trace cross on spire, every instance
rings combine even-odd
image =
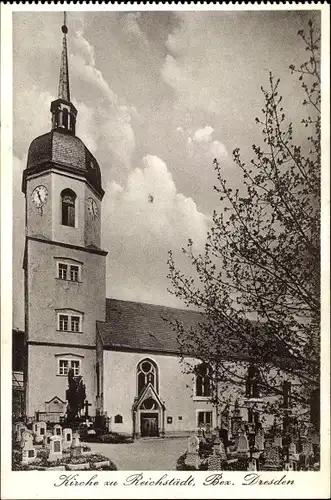
[[[66,21],[66,12],[64,12],[63,24],[61,29],[63,34],[62,49],[60,70],[59,83],[58,93],[58,97],[67,101],[70,102],[69,74],[68,66],[67,45],[67,40],[66,36],[68,32]]]

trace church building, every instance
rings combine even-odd
[[[18,407],[23,400],[24,412],[27,416],[54,421],[66,412],[67,372],[72,368],[75,376],[81,375],[86,386],[86,396],[90,404],[89,413],[94,416],[97,411],[110,417],[111,431],[129,433],[136,437],[162,435],[193,430],[199,425],[216,424],[215,410],[209,402],[209,389],[207,375],[203,373],[196,377],[183,374],[176,335],[168,320],[177,319],[190,327],[200,319],[199,313],[153,305],[106,298],[106,263],[107,249],[100,248],[102,202],[104,194],[101,170],[96,158],[76,135],[77,108],[71,103],[67,49],[67,26],[64,25],[58,96],[50,105],[51,117],[51,130],[33,140],[29,148],[26,167],[23,174],[22,189],[25,196],[25,215],[26,232],[23,264],[24,272],[25,332],[14,332],[14,343],[20,353],[25,348],[24,360],[14,355],[13,375],[16,381],[13,385],[14,402]]]

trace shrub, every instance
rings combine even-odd
[[[85,435],[83,439],[86,442],[92,442],[107,443],[114,444],[129,443],[133,442],[133,440],[131,436],[127,434],[109,433],[108,434],[94,435]]]
[[[176,468],[176,470],[197,470],[195,467],[186,465],[185,462],[187,452],[186,452],[180,456],[177,461]]]

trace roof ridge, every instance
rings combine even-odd
[[[186,308],[187,309],[172,306],[168,306],[160,304],[155,304],[147,302],[136,301],[106,297],[106,301],[116,302],[120,303],[133,304],[138,305],[147,306],[155,308],[161,308],[167,310],[179,311],[184,312],[192,313],[203,314],[202,312],[197,310]]]

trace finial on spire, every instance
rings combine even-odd
[[[70,102],[69,74],[68,68],[67,45],[66,34],[68,33],[68,29],[66,23],[66,12],[64,12],[64,23],[61,28],[63,35],[62,50],[61,61],[59,82],[58,97]]]
[[[66,12],[62,13],[64,14],[64,19],[63,24],[61,29],[64,34],[67,34],[68,33],[68,29],[66,23]]]

